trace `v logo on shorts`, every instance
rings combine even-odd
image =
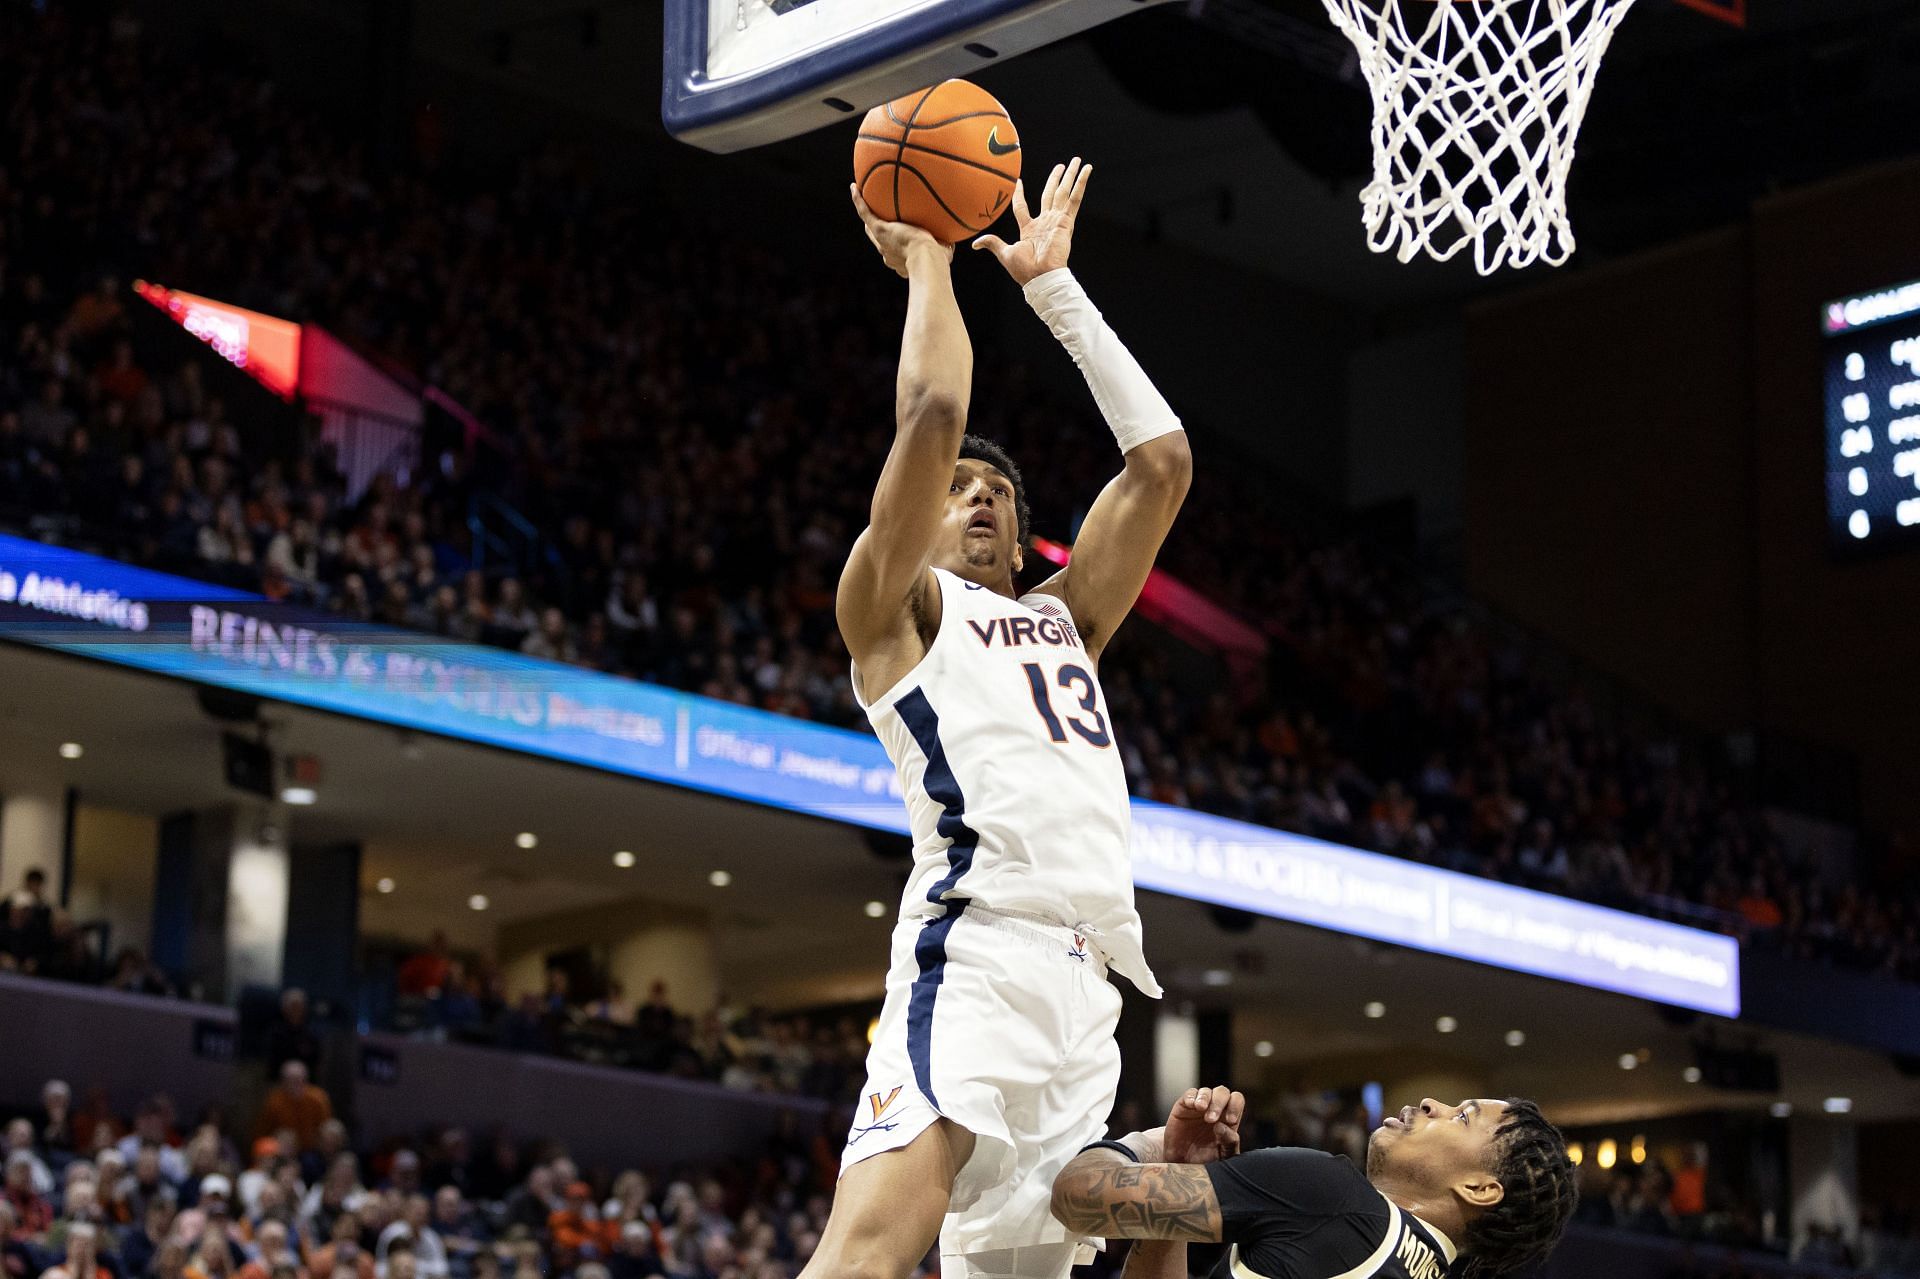
[[[1072,949],[1068,951],[1069,956],[1083,962],[1087,960],[1088,954],[1085,948],[1085,938],[1077,933],[1072,936],[1074,944]]]
[[[897,1122],[881,1122],[882,1118],[895,1102],[903,1090],[903,1086],[896,1086],[884,1096],[878,1092],[869,1093],[868,1098],[874,1123],[864,1126],[854,1126],[849,1137],[848,1145],[852,1146],[872,1131],[891,1132],[898,1126]]]

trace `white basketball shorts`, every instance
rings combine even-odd
[[[884,1004],[867,1061],[867,1077],[842,1159],[842,1172],[867,1158],[906,1145],[942,1116],[975,1134],[975,1151],[955,1182],[940,1242],[941,1254],[951,1256],[1076,1239],[1050,1216],[1051,1181],[1079,1149],[1103,1136],[1116,1093],[1121,1059],[1114,1037],[1122,999],[1090,941],[1066,926],[983,911],[964,902],[949,902],[940,916],[896,924]]]

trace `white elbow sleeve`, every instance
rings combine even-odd
[[[1033,278],[1024,288],[1025,298],[1079,367],[1123,454],[1149,440],[1183,428],[1180,420],[1067,268],[1060,268]]]

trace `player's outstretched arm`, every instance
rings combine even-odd
[[[1054,168],[1043,191],[1038,212],[1028,211],[1023,188],[1017,184],[1012,205],[1021,238],[1011,246],[993,235],[979,237],[973,247],[993,252],[1080,368],[1123,453],[1124,469],[1100,494],[1083,525],[1069,567],[1037,589],[1064,599],[1089,650],[1097,656],[1134,604],[1186,494],[1193,469],[1187,438],[1178,418],[1067,269],[1073,229],[1093,168],[1077,159]]]
[[[919,227],[877,219],[855,190],[852,197],[869,237],[889,267],[909,281],[909,299],[896,386],[896,435],[874,494],[869,527],[857,539],[839,584],[836,609],[842,633],[856,661],[899,628],[904,604],[917,597],[929,580],[928,565],[964,433],[971,387],[972,349],[951,283],[951,249]]]

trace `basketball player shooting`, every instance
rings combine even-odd
[[[837,619],[854,662],[853,687],[901,776],[916,852],[893,941],[886,993],[830,1219],[805,1279],[904,1279],[939,1239],[944,1279],[1062,1279],[1083,1241],[1048,1212],[1054,1174],[1103,1129],[1117,1089],[1119,991],[1106,979],[1110,967],[1156,998],[1131,887],[1128,788],[1097,672],[1099,656],[1133,605],[1186,493],[1192,464],[1184,431],[1171,410],[1067,269],[1074,226],[1092,171],[1077,160],[1052,170],[1035,211],[1015,187],[1016,243],[984,235],[974,246],[995,255],[1082,371],[1119,445],[1124,464],[1087,514],[1069,566],[1023,595],[1016,586],[1029,532],[1024,480],[999,446],[966,434],[973,352],[951,285],[952,249],[915,226],[879,220],[853,192],[867,234],[887,265],[908,281],[908,304],[896,389],[897,431],[872,500],[870,525],[857,539],[838,586]]]
[[[1073,1233],[1139,1240],[1129,1254],[1123,1279],[1186,1279],[1188,1242],[1231,1243],[1213,1279],[1492,1279],[1537,1266],[1552,1252],[1577,1202],[1574,1173],[1562,1136],[1531,1101],[1482,1099],[1448,1105],[1430,1098],[1386,1118],[1369,1138],[1364,1175],[1345,1158],[1309,1149],[1278,1147],[1240,1155],[1238,1130],[1245,1098],[1225,1088],[1197,1088],[1175,1102],[1166,1127],[1093,1144],[1067,1165],[1054,1183],[1053,1214]]]

